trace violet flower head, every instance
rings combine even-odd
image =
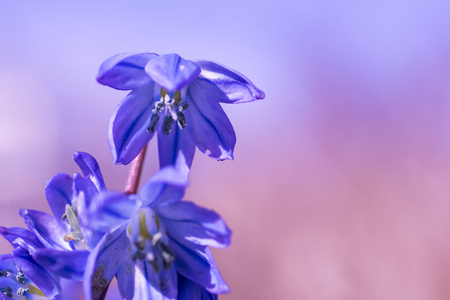
[[[0,260],[0,283],[3,274],[14,272],[11,268],[2,273],[3,264],[10,264],[11,259],[15,265],[18,275],[22,276],[25,283],[30,282],[28,287],[22,283],[20,287],[9,279],[6,286],[0,286],[0,290],[7,296],[11,288],[31,299],[39,299],[38,295],[50,299],[61,299],[61,289],[59,281],[59,277],[75,280],[83,280],[85,267],[90,251],[97,243],[104,233],[97,230],[95,234],[83,225],[79,220],[83,220],[84,212],[94,195],[106,190],[98,165],[94,158],[86,152],[75,152],[74,159],[81,169],[84,176],[75,173],[73,177],[64,173],[59,173],[47,182],[46,189],[47,200],[54,216],[37,210],[19,210],[28,229],[15,227],[11,228],[0,227],[0,234],[12,244],[14,250],[10,256],[4,256]],[[7,279],[13,276],[7,275]]]
[[[207,246],[222,248],[229,246],[231,233],[222,218],[214,212],[198,206],[191,202],[181,201],[187,182],[188,170],[181,171],[173,166],[167,166],[150,178],[138,194],[128,195],[116,192],[99,193],[90,207],[88,213],[91,227],[110,232],[99,243],[88,258],[85,277],[85,294],[88,300],[99,299],[101,291],[105,290],[111,279],[116,275],[121,295],[125,299],[176,299],[180,300],[217,299],[217,294],[228,292],[229,288],[222,278]]]
[[[237,140],[231,123],[219,103],[240,103],[263,99],[265,94],[241,74],[221,65],[206,60],[194,61],[185,60],[176,54],[159,55],[151,53],[125,54],[112,56],[101,65],[97,78],[98,82],[116,89],[132,91],[121,102],[110,118],[108,133],[108,139],[115,164],[129,164],[153,136],[157,131],[160,162],[161,167],[174,163],[180,153],[190,168],[196,147],[205,154],[217,160],[233,159],[233,151]]]

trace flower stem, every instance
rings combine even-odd
[[[131,194],[136,194],[138,189],[140,179],[144,160],[146,155],[147,145],[144,146],[144,147],[135,159],[132,161],[131,166],[125,187],[124,192],[124,193],[128,195]]]

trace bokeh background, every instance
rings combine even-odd
[[[317,0],[271,1],[230,0],[226,1],[52,1],[0,1],[0,219],[3,226],[22,226],[18,208],[48,209],[44,194],[45,182],[58,172],[72,173],[78,171],[71,154],[77,150],[90,152],[98,159],[109,189],[122,190],[128,170],[126,166],[113,166],[106,140],[106,129],[109,115],[126,94],[97,84],[94,78],[99,66],[106,58],[121,52],[149,51],[162,54],[175,52],[188,59],[209,59],[239,70],[266,93],[266,100],[251,103],[224,106],[235,128],[238,138],[234,161],[216,162],[196,152],[187,198],[221,213],[233,231],[233,243],[228,250],[213,251],[217,261],[233,292],[219,299],[255,300],[260,299],[314,300],[365,299],[450,299],[450,1],[325,1]],[[156,142],[152,140],[144,172],[145,178],[157,171]],[[6,241],[0,241],[1,253],[11,252],[11,248]]]

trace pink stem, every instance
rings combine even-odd
[[[131,194],[136,194],[138,189],[140,179],[144,161],[146,153],[147,145],[144,146],[144,147],[135,159],[132,161],[131,166],[125,187],[124,193],[128,195]]]

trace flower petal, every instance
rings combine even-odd
[[[0,270],[15,270],[15,265],[14,258],[12,254],[1,254],[0,257]]]
[[[158,132],[158,148],[160,167],[161,168],[168,165],[178,165],[179,169],[183,167],[189,170],[192,164],[195,152],[195,144],[187,130],[181,130],[175,125],[171,133],[168,135],[163,134],[160,126]]]
[[[33,258],[22,248],[17,248],[13,251],[14,261],[18,269],[24,273],[48,298],[53,299],[60,299],[59,295],[60,293],[60,287],[57,280],[43,268],[34,262]]]
[[[174,266],[172,264],[168,270],[164,269],[157,273],[148,261],[137,261],[136,266],[138,271],[137,274],[142,274],[150,288],[151,294],[156,296],[149,298],[153,299],[176,300],[177,298],[177,274]],[[144,299],[139,297],[134,298],[137,299]],[[144,280],[140,280],[142,284]]]
[[[54,216],[59,219],[62,217],[65,212],[65,207],[67,204],[72,205],[73,188],[73,180],[71,176],[67,174],[63,173],[59,173],[51,178],[46,184],[45,191],[46,198],[48,202]]]
[[[193,244],[189,247],[184,246],[173,239],[170,239],[169,247],[174,254],[175,258],[174,264],[176,269],[179,274],[196,283],[204,287],[209,292],[214,294],[225,293],[229,292],[230,289],[223,279],[214,261],[210,250],[206,247],[200,246]]]
[[[88,226],[93,231],[97,230],[99,231],[108,232],[127,223],[133,214],[138,208],[140,206],[135,196],[131,195],[129,196],[118,192],[111,191],[99,194],[93,199],[91,206],[88,209]]]
[[[175,92],[176,90],[180,90],[185,87],[195,79],[200,73],[200,68],[193,62],[182,58],[176,54],[168,54],[156,57],[150,60],[145,67],[145,70],[151,78],[163,88],[170,92]]]
[[[96,247],[91,252],[87,260],[84,278],[84,291],[86,300],[96,300],[100,298],[116,273],[121,259],[129,247],[129,241],[125,233],[126,225],[118,228],[113,232],[105,235]]]
[[[86,193],[83,191],[86,189],[86,185],[87,181],[80,174],[74,174],[74,182],[75,188],[78,192],[78,195],[76,199],[76,206],[79,224],[82,235],[87,246],[91,249],[95,247],[101,239],[105,233],[98,229],[91,230],[90,223],[89,209],[93,200],[89,197],[91,196],[86,197]],[[96,194],[92,197],[95,199]]]
[[[117,273],[117,278],[119,289],[123,299],[133,299],[137,300],[144,299],[155,299],[162,300],[177,299],[177,275],[173,266],[168,270],[163,270],[159,273],[155,272],[152,266],[147,262],[140,260],[133,260],[132,257],[131,251],[129,251],[123,258],[119,266],[119,269]]]
[[[84,178],[81,174],[75,173],[73,178],[74,182],[75,198],[77,214],[81,232],[83,236],[84,240],[89,248],[91,249],[95,247],[100,239],[103,237],[104,233],[97,229],[92,231],[89,225],[89,217],[88,212],[90,207],[93,200],[99,193],[97,189],[91,180]]]
[[[36,236],[30,231],[26,229],[17,227],[5,228],[7,227],[0,226],[0,235],[1,235],[12,244],[14,248],[15,245],[13,243],[17,238],[21,238],[22,239],[28,244],[35,248],[39,247],[43,247],[42,243],[38,240]]]
[[[148,83],[152,80],[145,71],[144,68],[148,61],[159,55],[152,53],[123,53],[114,56],[106,60],[100,67],[97,77],[98,82],[116,89],[123,90],[131,90]]]
[[[152,113],[153,97],[153,84],[147,84],[133,91],[124,98],[112,115],[110,119],[108,130],[108,140],[113,156],[113,163],[116,164],[120,163],[125,165],[131,162],[139,153],[142,149],[153,136],[153,134],[147,131]]]
[[[201,72],[197,79],[203,81],[204,88],[207,89],[209,85],[216,85],[223,93],[215,93],[214,97],[216,101],[226,103],[243,103],[265,98],[265,94],[259,89],[247,78],[238,72],[213,62],[203,60],[201,61],[196,61],[197,65],[201,68]]]
[[[218,300],[218,294],[212,294],[206,291],[206,289],[192,281],[178,274],[178,300]]]
[[[0,271],[4,271],[7,270],[13,273],[15,273],[17,272],[16,263],[15,264],[13,255],[8,253],[9,254],[0,254]],[[0,277],[6,277],[4,273]]]
[[[74,194],[76,195],[74,200],[76,200],[78,207],[78,202],[80,197],[84,197],[87,204],[90,205],[92,199],[98,192],[92,182],[81,175],[77,173],[74,173],[73,180],[73,184]],[[83,194],[83,196],[79,195]]]
[[[53,272],[58,275],[65,278],[76,280],[83,280],[83,277],[87,259],[90,251],[85,250],[67,251],[63,251],[52,249],[42,248],[40,249],[36,249],[31,255],[36,262],[43,267],[49,271]]]
[[[143,206],[149,206],[154,207],[161,204],[176,202],[181,200],[188,182],[188,177],[189,171],[183,162],[179,167],[175,166],[167,166],[163,168],[153,176],[144,184],[139,193]]]
[[[121,295],[123,299],[133,299],[135,291],[135,261],[132,257],[132,251],[129,247],[126,252],[123,256],[119,264],[117,273],[117,277],[118,287]],[[149,298],[148,296],[145,298]]]
[[[168,205],[158,206],[157,211],[169,235],[178,242],[183,244],[189,246],[191,242],[200,245],[218,248],[224,248],[228,247],[230,243],[231,233],[224,220],[215,212],[198,206],[191,202],[184,201]]]
[[[73,158],[82,171],[85,178],[90,180],[95,186],[97,192],[106,191],[106,187],[98,164],[94,157],[88,153],[79,151],[74,153]]]
[[[70,230],[69,226],[65,223],[46,213],[34,210],[27,210],[21,209],[19,212],[28,228],[33,232],[44,246],[57,249],[63,250],[67,250],[71,249],[68,243],[64,241],[64,237]]]
[[[201,81],[195,80],[188,88],[186,96],[186,101],[191,105],[186,109],[185,113],[188,124],[186,127],[199,150],[211,157],[218,160],[233,159],[233,152],[236,141],[236,136],[231,123],[219,103],[214,99],[215,95],[222,93],[216,86],[212,85],[205,89]]]

